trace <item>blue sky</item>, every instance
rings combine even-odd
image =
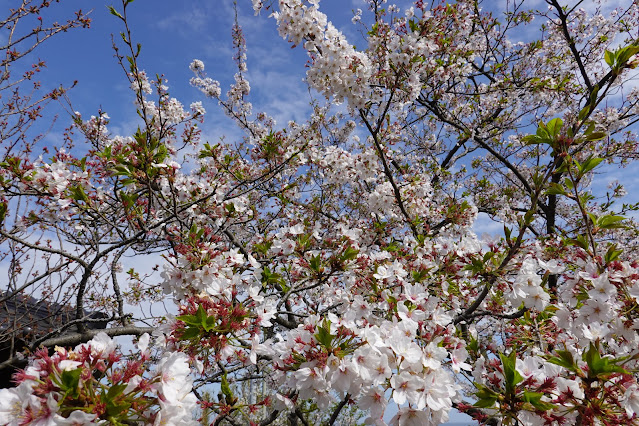
[[[194,58],[204,61],[209,76],[220,81],[223,95],[231,82],[236,69],[232,59],[231,30],[234,13],[232,0],[217,1],[195,0],[186,2],[137,0],[128,7],[134,42],[142,43],[141,65],[148,75],[163,74],[168,80],[171,95],[187,106],[192,102],[203,99],[203,95],[189,84],[190,72],[188,67]],[[52,39],[39,52],[39,57],[46,60],[48,69],[42,79],[45,86],[69,85],[76,79],[79,83],[69,94],[74,108],[88,118],[101,108],[111,116],[111,132],[126,134],[137,126],[132,94],[121,70],[113,56],[111,34],[118,40],[122,27],[118,19],[109,14],[106,5],[113,4],[118,10],[122,7],[116,2],[77,0],[64,0],[63,4],[52,6],[51,10],[60,21],[76,9],[91,10],[92,25],[89,30],[73,30]],[[304,120],[308,114],[311,97],[303,81],[307,56],[300,48],[294,49],[278,35],[274,20],[268,17],[269,11],[254,17],[250,0],[245,0],[238,3],[239,20],[244,29],[248,50],[248,76],[252,89],[251,99],[255,111],[265,110],[282,124],[291,119]],[[358,37],[356,29],[350,22],[353,8],[364,7],[362,0],[329,0],[321,3],[331,20],[354,38]],[[235,132],[233,124],[218,111],[213,101],[204,101],[208,117],[203,127],[205,133],[214,139],[225,133],[228,137]]]

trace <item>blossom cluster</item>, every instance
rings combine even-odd
[[[344,321],[331,314],[325,319],[310,317],[296,329],[292,331],[289,339],[274,344],[271,351],[278,359],[275,365],[275,377],[290,389],[295,389],[301,399],[313,399],[321,409],[327,409],[336,396],[347,394],[369,413],[372,424],[384,424],[383,419],[388,400],[386,395],[389,390],[393,400],[399,407],[408,402],[413,410],[424,411],[429,423],[436,424],[446,422],[453,402],[459,402],[459,385],[455,383],[452,373],[442,368],[451,355],[441,344],[441,338],[420,346],[414,340],[419,328],[417,323],[411,320],[399,322],[389,321],[377,326],[370,325],[363,327],[361,321]],[[453,358],[457,364],[468,368],[464,353],[453,349]],[[419,314],[415,313],[415,319],[419,319]]]
[[[310,7],[299,0],[281,0],[279,11],[273,14],[278,23],[278,30],[281,36],[288,39],[295,45],[304,44],[304,48],[308,51],[312,59],[312,66],[307,73],[307,78],[310,85],[328,97],[333,96],[336,102],[341,102],[346,99],[352,108],[362,108],[370,98],[370,92],[368,86],[372,70],[371,61],[365,53],[356,51],[343,35],[327,18],[325,14],[320,12],[316,2],[310,2]]]
[[[49,355],[46,349],[38,351],[28,367],[16,376],[17,387],[0,390],[0,424],[7,425],[37,424],[42,425],[93,425],[102,424],[106,421],[113,423],[141,422],[151,424],[195,425],[192,417],[196,402],[195,396],[191,392],[192,380],[189,375],[190,369],[186,355],[179,353],[165,353],[153,371],[149,372],[150,353],[148,349],[149,336],[145,334],[138,341],[138,354],[132,358],[123,357],[116,343],[102,331],[91,340],[78,346],[73,350],[56,347],[53,354]]]

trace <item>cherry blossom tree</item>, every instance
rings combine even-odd
[[[110,11],[124,29],[114,48],[134,96],[141,127],[132,135],[112,135],[105,111],[88,119],[73,111],[65,149],[56,149],[51,160],[12,146],[2,164],[2,245],[15,254],[8,291],[12,297],[37,290],[47,297],[55,295],[74,306],[75,319],[29,342],[30,366],[17,375],[18,387],[0,392],[0,421],[9,424],[43,421],[52,424],[148,423],[189,424],[196,399],[212,424],[337,424],[356,407],[367,424],[421,425],[446,423],[453,406],[484,424],[639,424],[639,335],[636,204],[625,202],[622,183],[601,189],[601,175],[612,167],[630,167],[635,159],[639,89],[633,86],[638,62],[639,5],[586,2],[564,5],[555,0],[531,6],[525,1],[508,1],[500,11],[470,0],[393,5],[374,0],[352,18],[365,40],[360,49],[329,21],[318,0],[252,1],[255,14],[269,15],[284,39],[308,53],[306,81],[317,97],[308,120],[280,125],[266,112],[252,110],[244,37],[236,16],[231,32],[238,73],[225,96],[200,59],[191,62],[192,84],[207,98],[185,107],[172,96],[161,74],[151,79],[140,65],[142,48],[134,42],[127,13],[131,0]],[[199,132],[207,109],[218,104],[237,124],[244,136],[233,143],[202,141]],[[132,307],[167,296],[176,301],[176,315],[137,317]],[[156,275],[121,270],[122,258],[163,258]],[[137,356],[125,357],[109,336],[138,335]],[[89,329],[89,311],[108,312],[108,328],[101,333]],[[477,236],[483,223],[497,224],[503,233]],[[78,346],[74,349],[36,350],[42,345]]]

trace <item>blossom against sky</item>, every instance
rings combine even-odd
[[[168,81],[171,94],[186,105],[204,99],[198,90],[189,85],[190,74],[189,65],[194,58],[202,60],[209,76],[220,81],[223,94],[231,82],[236,69],[233,59],[231,28],[235,12],[231,0],[179,2],[137,0],[129,10],[134,42],[142,44],[142,52],[139,62],[149,75],[163,74]],[[77,80],[77,85],[68,94],[73,110],[78,111],[85,117],[104,111],[111,117],[110,131],[124,135],[131,134],[139,122],[124,73],[113,56],[111,33],[118,43],[121,23],[110,14],[102,2],[92,2],[94,6],[92,14],[93,23],[91,30],[75,30],[53,40],[40,51],[41,58],[47,61],[48,69],[43,77],[44,86],[51,87],[61,84],[67,86]],[[248,1],[239,4],[237,11],[247,40],[248,54],[248,78],[252,87],[252,100],[256,110],[264,110],[276,118],[281,126],[289,120],[304,121],[310,108],[309,103],[318,96],[309,92],[303,81],[307,57],[301,49],[294,49],[278,35],[274,21],[268,18],[268,11],[255,17]],[[351,24],[352,9],[365,6],[357,1],[327,0],[321,3],[323,9],[354,44],[358,42],[357,26]],[[234,126],[211,101],[204,101],[204,107],[208,110],[206,122],[203,126],[204,138],[213,142],[225,134],[230,142],[237,133]],[[67,1],[57,10],[61,19],[73,11],[88,6],[86,1]],[[48,143],[54,145],[62,139],[57,127],[50,133]],[[60,114],[59,125],[66,126],[68,118]]]
[[[204,62],[209,77],[219,81],[224,95],[237,69],[233,59],[231,29],[235,12],[231,0],[213,1],[199,0],[184,2],[138,0],[128,8],[133,41],[142,45],[140,64],[149,76],[162,75],[167,79],[171,95],[186,105],[204,98],[197,89],[190,86],[189,80],[192,76],[188,66],[194,58]],[[55,5],[50,9],[58,20],[62,21],[76,10],[91,7],[91,28],[87,30],[74,30],[50,40],[39,53],[41,59],[46,60],[47,68],[42,77],[44,87],[68,86],[77,80],[77,85],[69,94],[73,109],[88,117],[103,109],[111,118],[110,131],[117,133],[129,133],[135,129],[137,121],[132,95],[122,70],[113,55],[112,41],[121,42],[119,33],[122,29],[120,21],[109,13],[106,1],[65,0],[63,4]],[[244,30],[248,52],[248,78],[252,87],[251,99],[256,110],[266,110],[282,124],[289,120],[304,120],[310,110],[309,104],[312,99],[304,83],[306,55],[301,49],[294,49],[278,35],[275,23],[267,11],[254,16],[250,1],[237,4],[238,19]],[[366,7],[361,0],[346,1],[323,1],[322,6],[343,30],[358,39],[357,27],[352,24],[353,9]],[[230,137],[235,127],[209,100],[204,105],[208,112],[203,131],[211,138]]]

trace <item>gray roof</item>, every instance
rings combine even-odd
[[[11,344],[12,339],[15,346],[16,340],[20,340],[21,345],[27,344],[52,332],[59,329],[75,319],[75,307],[58,303],[54,301],[39,300],[27,295],[17,294],[0,303],[0,348]],[[88,329],[98,329],[106,327],[106,321],[90,322],[85,324]],[[101,312],[85,312],[86,317],[93,319],[107,318],[108,316]],[[0,300],[10,293],[4,291],[0,296]],[[76,328],[72,326],[65,330],[75,332]]]

